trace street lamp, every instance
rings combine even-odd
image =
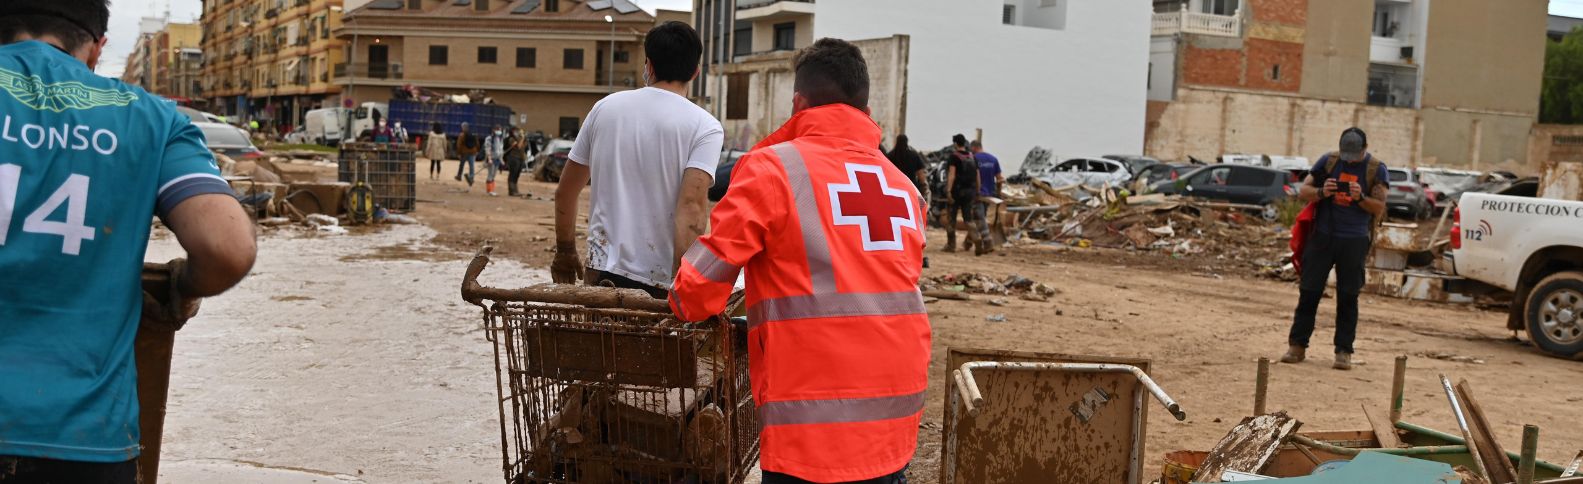
[[[607,88],[612,94],[614,90],[613,85],[615,54],[615,29],[614,20],[611,15],[605,15],[604,20],[611,25],[610,50],[610,62],[607,66]]]

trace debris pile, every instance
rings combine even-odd
[[[1056,288],[1015,274],[999,279],[981,273],[963,273],[959,274],[926,278],[919,284],[926,294],[951,293],[960,293],[999,296],[1015,296],[1025,300],[1036,301],[1048,301],[1050,297],[1060,293]]]

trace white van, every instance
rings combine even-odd
[[[343,138],[348,120],[349,109],[336,107],[311,110],[305,114],[304,123],[306,134],[306,141],[317,144],[328,146],[337,146]]]

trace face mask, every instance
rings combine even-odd
[[[652,86],[653,82],[652,78],[648,69],[643,70],[642,79],[645,86]]]

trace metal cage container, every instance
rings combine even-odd
[[[749,389],[745,333],[722,316],[695,325],[676,321],[665,303],[640,291],[578,286],[546,285],[510,290],[482,287],[475,280],[489,260],[487,247],[473,259],[463,283],[463,299],[482,307],[487,338],[494,347],[504,478],[508,484],[543,483],[741,483],[757,458],[759,424]]]

